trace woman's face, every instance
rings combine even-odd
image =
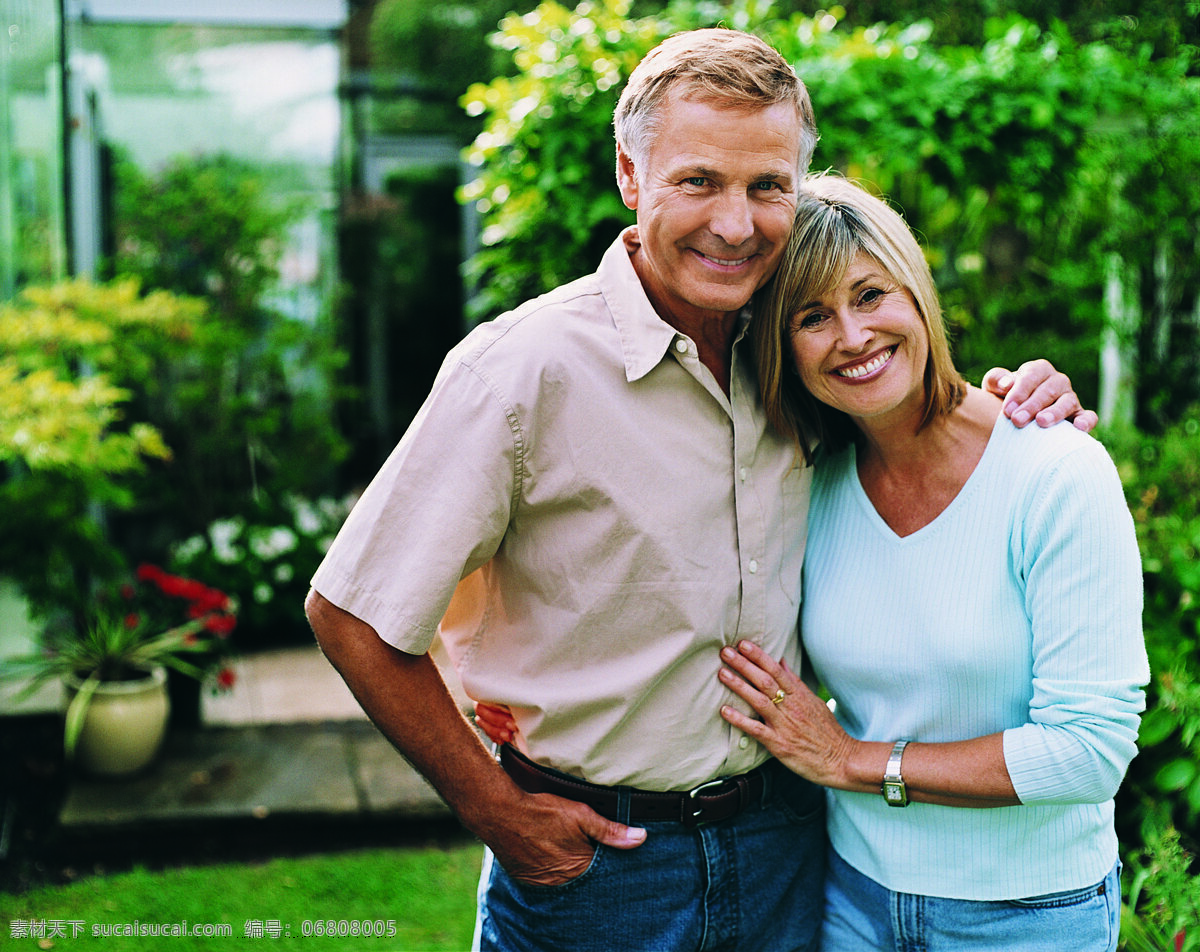
[[[792,351],[802,382],[814,397],[860,421],[888,417],[898,420],[915,413],[919,420],[924,406],[924,373],[929,353],[929,336],[910,292],[899,284],[870,256],[860,253],[851,263],[839,284],[821,299],[804,303],[792,316],[788,326]]]

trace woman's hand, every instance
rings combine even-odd
[[[474,708],[476,724],[490,740],[499,745],[511,743],[518,731],[517,725],[511,714],[511,710],[506,705],[495,705],[477,701]]]
[[[755,644],[743,640],[736,648],[726,647],[721,652],[722,660],[730,667],[721,669],[719,679],[732,691],[748,703],[760,719],[755,719],[729,706],[722,706],[721,713],[725,720],[762,744],[790,769],[811,781],[825,786],[849,789],[854,787],[849,775],[849,765],[857,742],[844,731],[827,705],[786,665],[776,661]]]

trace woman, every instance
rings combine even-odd
[[[873,949],[1115,950],[1120,907],[1113,797],[1133,756],[1148,669],[1140,628],[1141,576],[1134,531],[1115,470],[1100,444],[1068,425],[1042,429],[1001,426],[1000,400],[966,384],[953,367],[932,279],[920,248],[902,219],[885,203],[842,179],[827,175],[806,182],[786,257],[756,306],[756,350],[765,403],[775,424],[793,435],[806,459],[817,459],[808,530],[801,629],[808,659],[836,705],[836,714],[794,674],[748,642],[723,650],[722,680],[758,717],[727,705],[722,715],[799,774],[828,788],[830,844],[822,952]]]

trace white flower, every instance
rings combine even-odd
[[[241,560],[243,552],[235,543],[245,527],[245,520],[239,517],[215,521],[209,527],[209,534],[215,559],[224,564],[233,564]]]
[[[264,582],[259,582],[254,588],[252,594],[255,601],[260,604],[268,604],[274,599],[274,592],[270,585]]]
[[[265,529],[261,528],[252,530],[249,536],[248,543],[250,549],[257,558],[266,561],[271,560],[293,551],[296,547],[298,539],[296,533],[284,525]]]
[[[206,550],[208,543],[202,535],[195,535],[175,545],[172,550],[173,558],[184,563],[188,563],[202,554]]]

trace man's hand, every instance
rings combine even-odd
[[[1088,433],[1098,424],[1096,412],[1084,409],[1073,389],[1068,376],[1056,370],[1047,360],[1040,359],[1023,363],[1014,374],[1002,368],[993,368],[985,374],[982,384],[984,389],[1004,399],[1003,411],[1017,427],[1022,427],[1035,418],[1040,426],[1047,427],[1064,420],[1070,420],[1077,429]]]
[[[603,818],[585,805],[549,794],[525,794],[525,802],[520,810],[520,821],[509,825],[504,833],[484,839],[508,874],[523,882],[545,886],[561,885],[583,874],[592,862],[597,843],[620,849],[631,849],[641,845],[646,837],[646,829],[626,826]]]

